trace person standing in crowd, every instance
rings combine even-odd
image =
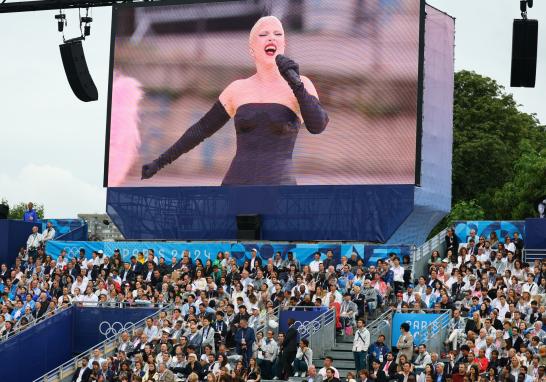
[[[375,342],[370,346],[369,355],[369,359],[378,361],[381,366],[387,358],[387,355],[390,351],[388,347],[385,343],[385,335],[380,334]]]
[[[47,243],[47,241],[52,240],[55,238],[56,231],[54,229],[51,221],[48,221],[46,224],[46,228],[44,232],[42,234],[42,238],[43,244]]]
[[[272,373],[273,365],[277,357],[278,351],[278,347],[277,343],[274,338],[274,333],[271,329],[267,331],[266,337],[261,340],[258,346],[257,362],[260,367],[263,379],[272,379]]]
[[[28,222],[34,223],[38,223],[39,219],[36,211],[33,206],[33,202],[29,202],[27,206],[27,210],[24,212],[23,217],[23,221]]]
[[[295,326],[295,321],[292,317],[287,320],[288,328],[284,338],[283,347],[283,355],[282,364],[284,376],[287,377],[293,375],[293,369],[292,365],[296,357],[298,345],[298,339],[299,335],[297,330]]]
[[[361,370],[368,368],[368,351],[370,344],[370,334],[368,330],[365,326],[364,320],[360,317],[357,321],[357,328],[354,334],[354,337],[352,349],[353,354],[357,373]]]
[[[253,345],[256,339],[254,329],[248,327],[248,322],[246,318],[241,318],[239,324],[239,328],[235,334],[234,338],[236,346],[237,353],[243,355],[243,363],[244,367],[248,367],[248,362],[252,355],[253,349]]]
[[[404,355],[409,362],[412,358],[413,354],[413,337],[410,332],[410,328],[409,323],[405,322],[401,324],[400,329],[401,333],[397,342],[398,353],[396,362],[399,363],[400,357]]]
[[[27,255],[33,259],[34,260],[35,260],[38,254],[38,250],[39,250],[42,244],[43,238],[41,234],[40,235],[38,226],[33,226],[32,228],[32,232],[29,236],[27,240],[26,247]]]

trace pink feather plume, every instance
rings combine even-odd
[[[133,165],[137,157],[141,142],[140,133],[138,128],[139,120],[139,103],[143,96],[140,83],[134,78],[128,77],[116,72],[114,76],[112,88],[112,96],[110,134],[108,186],[112,187],[123,185],[130,169]]]

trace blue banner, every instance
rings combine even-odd
[[[32,228],[37,225],[41,233],[41,228],[40,224],[26,222],[19,220],[4,220],[0,219],[0,263],[4,263],[10,265],[14,263],[21,247],[25,247],[29,236],[32,232]]]
[[[526,234],[525,245],[526,249],[546,250],[546,219],[542,218],[530,218],[525,220],[525,226]]]
[[[73,310],[71,308],[61,312],[9,339],[0,343],[0,356],[2,368],[2,380],[21,381],[32,381],[68,360],[74,356],[72,342],[73,334],[80,329],[73,325]]]
[[[518,232],[521,238],[525,240],[525,221],[464,221],[464,222],[455,222],[455,233],[460,244],[461,243],[466,243],[472,229],[475,230],[478,237],[483,236],[488,240],[491,232],[495,231],[500,242],[504,244],[504,239],[507,235],[513,238],[514,233]]]
[[[97,308],[85,307],[74,307],[74,332],[73,339],[74,353],[80,353],[85,351],[108,338],[117,335],[146,317],[156,312],[158,308],[109,308],[103,307]]]
[[[81,227],[86,223],[81,219],[45,219],[41,221],[42,225],[42,231],[45,231],[47,226],[47,222],[51,222],[55,231],[55,239],[62,235],[64,235]]]
[[[72,306],[12,337],[0,343],[0,356],[3,374],[7,380],[16,381],[32,381],[67,361],[77,354],[88,350],[106,339],[119,333],[131,325],[156,312],[157,308],[122,308],[88,307],[84,308]],[[24,363],[21,358],[24,353]]]
[[[334,257],[338,263],[342,255],[350,258],[353,252],[360,258],[364,260],[365,266],[369,262],[375,264],[377,260],[388,257],[388,253],[393,252],[401,255],[410,254],[410,246],[389,246],[357,244],[310,243],[251,243],[247,244],[236,242],[100,242],[78,241],[51,241],[47,243],[46,253],[56,259],[62,250],[66,251],[69,258],[78,256],[80,248],[84,248],[88,257],[95,251],[102,250],[107,256],[111,256],[115,249],[120,249],[122,257],[126,262],[141,251],[146,256],[149,249],[153,249],[157,257],[165,257],[168,263],[172,257],[180,259],[184,251],[188,250],[192,259],[199,259],[204,262],[209,259],[215,260],[218,252],[230,252],[232,257],[241,263],[250,258],[251,249],[256,249],[260,257],[264,260],[274,257],[276,252],[280,252],[283,259],[286,259],[288,252],[293,252],[295,258],[302,264],[307,264],[313,259],[315,252],[320,252],[324,260],[327,251],[332,250]]]
[[[407,322],[410,326],[410,332],[414,339],[414,345],[417,346],[426,342],[430,336],[437,333],[449,319],[449,314],[444,315],[445,319],[440,322],[433,322],[443,314],[429,313],[395,313],[392,322],[392,341],[391,345],[395,347],[401,334],[400,327],[402,323]]]
[[[297,328],[299,333],[302,334],[302,329],[298,329],[303,325],[304,326],[326,311],[327,311],[327,307],[318,307],[320,308],[311,307],[310,310],[297,309],[293,311],[289,310],[284,310],[280,312],[279,323],[279,332],[286,333],[289,327],[287,322],[289,318],[293,318],[295,322],[294,326]]]

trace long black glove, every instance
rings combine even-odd
[[[294,61],[283,55],[278,55],[276,58],[276,63],[280,73],[287,82],[293,91],[295,96],[298,101],[303,119],[306,127],[311,134],[320,134],[326,127],[329,121],[328,115],[316,97],[308,93],[299,75],[299,65]]]
[[[194,148],[204,140],[212,135],[222,127],[230,118],[220,101],[217,101],[207,113],[197,122],[193,125],[167,150],[156,159],[150,163],[143,165],[142,170],[142,179],[149,179],[165,166],[171,163],[183,154]]]

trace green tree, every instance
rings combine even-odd
[[[496,191],[514,177],[514,164],[529,148],[533,149],[546,146],[546,134],[535,116],[518,111],[518,105],[512,95],[507,93],[495,80],[467,71],[461,71],[455,74],[454,129],[453,166],[453,205],[462,200],[475,200],[484,208],[487,218],[493,218],[495,206],[492,198]],[[530,146],[523,145],[523,141],[530,141]]]
[[[20,202],[13,205],[10,205],[7,199],[3,198],[0,200],[0,204],[4,204],[9,206],[9,212],[8,219],[18,220],[22,220],[25,211],[27,210],[28,202]],[[34,208],[40,220],[44,218],[44,208],[43,204],[34,203]]]
[[[517,219],[524,219],[537,214],[536,209],[539,200],[543,200],[546,196],[546,147],[540,151],[532,149],[530,142],[524,142],[523,148],[528,150],[516,162],[514,166],[514,174],[511,180],[505,183],[502,188],[496,191],[492,198],[492,203],[497,207],[495,218],[500,219],[504,218]]]
[[[528,204],[534,201],[522,199],[536,192],[544,192],[544,190],[529,190],[525,193],[524,189],[537,186],[536,182],[525,184],[521,182],[530,180],[528,171],[539,171],[536,167],[531,166],[528,162],[520,163],[520,159],[530,155],[534,159],[541,149],[546,146],[546,132],[535,116],[519,111],[518,105],[511,94],[506,93],[504,88],[494,80],[469,71],[461,71],[455,74],[454,126],[453,169],[453,203],[454,209],[462,201],[472,201],[483,210],[485,219],[512,219],[525,217],[524,211],[531,217]],[[509,194],[515,190],[509,187],[518,187],[518,192]],[[516,205],[521,205],[521,210],[514,210]],[[510,195],[510,203],[506,203]]]

